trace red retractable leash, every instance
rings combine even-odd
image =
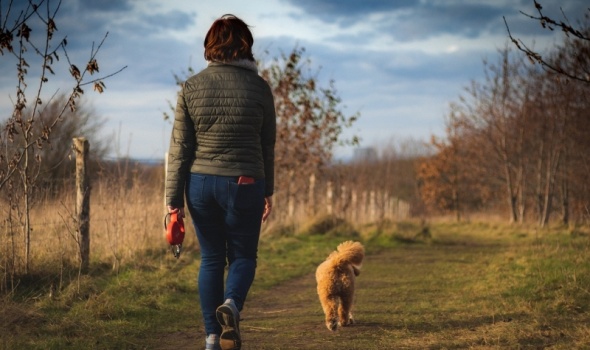
[[[166,231],[166,238],[171,247],[174,257],[178,259],[180,255],[185,234],[185,230],[184,223],[182,217],[178,215],[179,211],[174,213],[168,213],[164,218],[164,227]],[[170,219],[168,223],[166,222],[169,215]]]

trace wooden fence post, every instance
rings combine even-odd
[[[361,215],[362,215],[360,219],[361,222],[365,223],[369,221],[367,217],[368,217],[368,205],[367,192],[366,190],[361,192],[361,201],[360,205]]]
[[[352,222],[357,223],[359,220],[359,210],[357,196],[357,192],[353,191],[351,195],[351,218]]]
[[[309,180],[309,186],[308,199],[307,210],[306,215],[307,213],[308,217],[313,217],[316,213],[316,200],[315,196],[316,186],[316,179],[315,174],[311,174]]]
[[[82,271],[87,272],[89,265],[89,255],[90,239],[89,235],[90,217],[90,189],[89,178],[87,168],[87,163],[89,148],[89,142],[84,138],[73,138],[73,144],[76,156],[76,212],[78,228],[78,239],[80,259],[80,267]]]
[[[340,203],[338,208],[341,217],[346,217],[346,212],[348,208],[347,197],[348,196],[347,189],[345,185],[341,185]]]
[[[327,185],[326,200],[326,208],[328,216],[333,214],[333,185],[331,181],[328,181]]]
[[[371,223],[376,221],[376,209],[377,211],[376,204],[376,195],[375,191],[370,191],[369,204],[369,215]]]
[[[293,183],[295,182],[291,181],[290,180],[288,187],[288,216],[290,220],[293,220],[294,216],[295,208],[295,194],[294,196],[295,189]],[[290,170],[289,173],[289,179],[293,179],[294,177],[294,170]]]

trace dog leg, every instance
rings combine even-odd
[[[327,328],[331,331],[336,331],[338,324],[338,318],[337,313],[338,307],[336,299],[328,296],[321,300],[322,307],[325,315],[325,323]]]
[[[338,311],[339,321],[339,325],[344,327],[353,324],[354,320],[351,312],[353,303],[354,296],[352,292],[341,296],[341,302]]]

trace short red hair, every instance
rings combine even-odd
[[[205,59],[209,61],[216,61],[225,62],[244,59],[255,61],[252,53],[253,37],[248,25],[241,19],[231,14],[227,14],[216,20],[212,25],[205,37],[204,44],[205,49],[204,54]]]

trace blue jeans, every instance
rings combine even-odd
[[[186,184],[187,206],[195,227],[201,251],[201,262],[198,280],[199,295],[206,333],[220,334],[221,328],[216,319],[216,309],[228,298],[233,299],[238,309],[242,310],[246,297],[255,275],[258,245],[264,204],[264,194],[265,184],[264,180],[258,180],[253,184],[237,184],[237,177],[217,176],[192,173]],[[230,264],[224,289],[224,275],[226,263]]]

